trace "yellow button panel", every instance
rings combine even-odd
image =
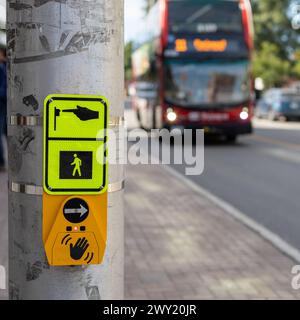
[[[105,252],[107,232],[107,193],[95,196],[72,197],[58,196],[54,196],[44,193],[43,204],[43,212],[44,216],[43,223],[43,238],[47,257],[50,265],[58,266],[100,264],[102,260]]]

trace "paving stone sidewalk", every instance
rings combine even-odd
[[[6,281],[6,289],[7,287],[7,282],[8,274],[7,276],[8,268],[8,223],[7,219],[8,215],[7,213],[8,211],[7,188],[8,183],[7,180],[7,172],[0,172],[0,267],[2,272],[5,267],[6,273],[4,277]],[[8,292],[7,288],[6,290],[2,290],[2,286],[0,286],[0,300],[7,299]],[[0,271],[0,285],[3,281],[3,275]]]
[[[126,299],[294,299],[300,298],[300,291],[293,290],[291,286],[292,275],[291,270],[296,263],[286,256],[256,233],[249,229],[202,195],[190,189],[161,166],[127,166],[127,181],[125,197],[125,258],[125,291]]]

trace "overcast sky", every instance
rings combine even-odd
[[[125,41],[127,41],[131,39],[135,36],[139,29],[139,24],[143,17],[143,10],[142,12],[143,4],[143,0],[125,0]]]

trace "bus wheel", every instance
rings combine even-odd
[[[229,142],[233,143],[237,141],[237,135],[227,135],[226,138],[227,142]]]

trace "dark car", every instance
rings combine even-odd
[[[274,121],[277,120],[300,120],[300,92],[295,90],[289,89],[271,89],[266,92],[262,98],[258,101],[256,109],[256,116],[259,118],[266,118]]]

